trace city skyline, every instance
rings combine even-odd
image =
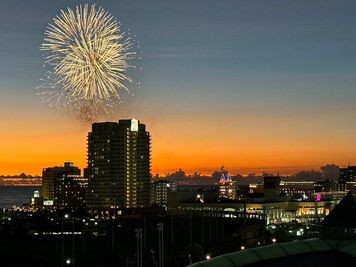
[[[134,90],[135,97],[125,97],[125,101],[113,115],[103,120],[110,121],[134,117],[148,124],[152,137],[152,174],[173,172],[181,168],[188,173],[200,172],[207,175],[223,166],[232,173],[267,172],[288,174],[305,169],[315,169],[329,163],[345,166],[356,161],[356,145],[351,142],[356,130],[352,123],[356,113],[355,102],[355,33],[352,26],[356,19],[351,11],[356,4],[350,1],[300,1],[251,2],[239,1],[219,2],[207,0],[190,2],[186,0],[169,2],[154,0],[148,4],[143,1],[96,1],[97,5],[105,8],[135,34],[141,45],[143,70],[138,72],[135,77],[143,86]],[[83,169],[86,165],[86,135],[91,126],[79,122],[70,115],[50,109],[35,94],[43,71],[40,47],[46,26],[61,9],[85,3],[84,1],[33,1],[25,3],[18,1],[2,1],[0,5],[0,89],[2,93],[0,106],[3,129],[0,134],[0,174],[17,174],[23,172],[38,176],[44,166],[54,166],[70,160]]]
[[[132,267],[265,266],[356,266],[356,143],[352,140],[356,133],[356,60],[355,1],[349,0],[220,0],[54,0],[1,0],[0,5],[0,170],[0,251],[2,262],[11,266],[91,267],[122,266]]]

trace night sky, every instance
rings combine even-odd
[[[136,36],[142,52],[141,71],[132,72],[134,80],[141,81],[142,87],[134,89],[135,97],[126,96],[124,104],[108,120],[134,117],[145,123],[152,136],[152,172],[166,173],[182,168],[189,173],[195,172],[210,173],[224,165],[232,174],[265,171],[286,174],[302,169],[316,168],[327,163],[335,163],[344,166],[350,161],[356,164],[356,121],[356,2],[339,0],[273,0],[247,1],[231,0],[220,1],[214,0],[141,0],[115,0],[94,2],[108,11]],[[70,114],[58,112],[40,101],[35,92],[44,71],[42,67],[43,61],[39,49],[48,23],[63,9],[88,2],[80,1],[44,0],[40,1],[1,0],[0,5],[0,174],[13,174],[23,172],[40,175],[42,168],[71,161],[81,167],[85,166],[86,136],[91,126],[79,122]]]

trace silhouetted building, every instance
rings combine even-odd
[[[331,212],[328,216],[326,216],[322,223],[323,224],[322,235],[324,238],[331,239],[356,239],[356,202],[355,197],[350,191]]]
[[[313,197],[315,193],[315,183],[310,181],[281,181],[280,184],[280,191],[284,194],[293,198],[291,199],[297,199],[304,200],[309,199]]]
[[[30,202],[31,205],[38,207],[43,205],[43,197],[40,196],[40,192],[37,190],[35,190],[33,194],[33,197],[31,197]]]
[[[264,179],[264,196],[267,201],[274,201],[278,199],[281,193],[280,182],[281,182],[281,178],[278,176],[265,176]]]
[[[262,194],[263,196],[264,191],[264,187],[263,183],[252,183],[250,184],[249,185],[249,193],[252,194]]]
[[[326,165],[321,167],[321,171],[323,172],[324,178],[324,179],[328,180],[332,180],[337,182],[339,180],[340,176],[340,170],[339,166],[338,166],[334,164],[328,164]]]
[[[149,205],[150,181],[150,136],[144,125],[137,120],[133,119],[131,120],[121,120],[118,122],[111,122],[93,123],[92,130],[88,135],[88,141],[87,154],[88,164],[86,173],[89,177],[88,184],[88,194],[87,203],[90,208],[106,209],[123,207],[130,208],[144,207]]]
[[[55,188],[55,197],[54,204],[59,207],[84,207],[85,203],[85,190],[87,186],[87,179],[86,179],[79,175],[65,175],[59,179],[57,185]]]
[[[339,191],[341,187],[342,188],[344,187],[342,186],[338,186],[340,185],[336,182],[332,180],[327,180],[329,179],[322,181],[316,181],[314,185],[315,189],[315,192],[328,192]]]
[[[349,182],[356,182],[356,166],[349,166],[346,168],[340,168],[340,174],[339,183],[343,183],[342,184]]]
[[[75,166],[70,162],[65,162],[63,166],[52,167],[43,169],[42,178],[42,188],[43,200],[45,205],[53,205],[59,207],[78,207],[84,205],[85,190],[86,184],[86,179],[80,176],[81,172],[79,168]]]
[[[175,184],[172,183],[166,180],[158,180],[151,183],[151,204],[156,205],[163,207],[167,207],[168,199],[168,193],[172,191],[175,191]]]

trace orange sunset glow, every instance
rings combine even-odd
[[[207,125],[202,119],[195,117],[188,121],[180,118],[171,121],[164,115],[160,118],[150,118],[145,113],[142,120],[152,135],[152,174],[157,174],[163,175],[181,168],[190,174],[196,172],[208,175],[223,166],[232,173],[247,174],[253,172],[257,173],[268,172],[284,174],[290,174],[305,169],[317,169],[324,164],[331,163],[346,165],[349,159],[352,160],[353,151],[346,148],[347,144],[338,140],[331,140],[327,137],[322,138],[308,134],[284,130],[274,131],[273,127],[266,127],[264,131],[260,130],[250,122],[240,119],[242,125],[247,125],[242,129],[238,123],[232,123],[229,128],[224,128],[226,124],[231,123],[232,117],[222,120],[212,117],[212,125]],[[59,165],[66,161],[72,161],[83,169],[86,165],[86,137],[91,125],[80,124],[76,121],[63,116],[53,113],[55,121],[52,126],[43,127],[50,124],[51,118],[45,116],[46,120],[39,119],[39,114],[30,114],[22,113],[23,118],[22,123],[18,123],[19,118],[13,114],[15,120],[10,120],[5,123],[8,130],[1,133],[0,144],[1,148],[0,159],[0,169],[2,174],[14,175],[23,172],[34,175],[40,175],[42,168]],[[327,144],[334,141],[337,148],[328,148]],[[226,129],[222,134],[221,129]]]

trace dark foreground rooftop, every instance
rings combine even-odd
[[[249,249],[216,257],[210,260],[204,261],[191,265],[191,267],[237,267],[241,266],[252,267],[280,267],[285,266],[292,267],[296,266],[311,267],[319,266],[328,267],[340,266],[347,267],[352,267],[356,266],[356,240],[343,241],[334,240],[308,239],[310,240],[295,241],[287,243],[276,244],[267,246]]]
[[[340,202],[330,213],[328,216],[326,216],[323,222],[323,225],[329,227],[355,228],[356,228],[356,199],[350,191]]]

